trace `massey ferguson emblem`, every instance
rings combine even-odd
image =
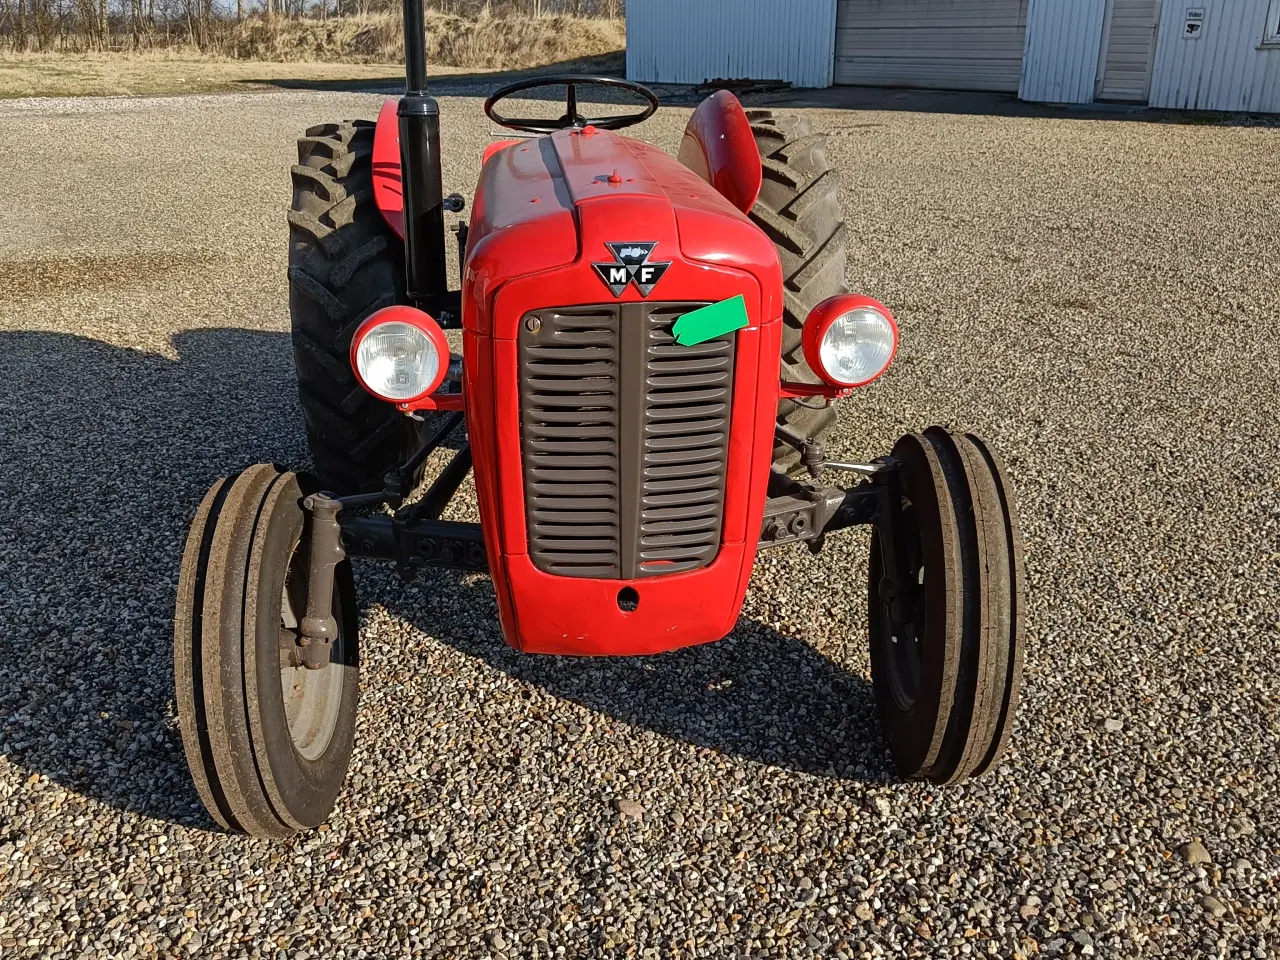
[[[651,262],[649,258],[658,242],[608,242],[607,246],[613,254],[616,262],[591,264],[615,297],[620,297],[629,284],[634,283],[641,296],[646,299],[670,266],[671,262]]]

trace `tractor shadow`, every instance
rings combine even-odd
[[[189,778],[173,708],[172,619],[177,576],[187,525],[210,482],[256,461],[307,462],[287,334],[236,329],[206,329],[179,333],[168,346],[176,357],[114,346],[86,337],[44,332],[0,332],[0,617],[0,757],[95,801],[167,821],[211,828]],[[890,776],[868,684],[808,646],[747,619],[719,644],[634,660],[526,657],[508,649],[501,639],[490,582],[449,572],[423,574],[424,590],[408,590],[396,577],[357,567],[362,603],[385,605],[468,656],[574,703],[683,741],[785,768],[828,776],[881,779]]]
[[[523,79],[556,74],[600,75],[624,78],[626,70],[625,50],[611,53],[574,58],[531,68],[487,71],[483,70],[447,69],[447,73],[429,65],[428,92],[435,96],[485,96],[502,86]],[[270,88],[324,92],[377,93],[400,94],[404,92],[405,80],[403,69],[389,66],[385,77],[355,78],[244,78],[236,83],[255,89]],[[607,93],[599,88],[583,88],[583,100],[592,94]]]
[[[168,346],[177,357],[124,348],[76,335],[36,332],[0,332],[0,662],[0,753],[10,762],[97,801],[165,820],[209,826],[187,772],[172,704],[172,621],[177,573],[187,525],[204,491],[215,478],[261,460],[300,464],[306,457],[287,334],[213,328],[180,333]]]
[[[559,74],[597,75],[625,80],[626,73],[625,50],[613,53],[572,59],[532,68],[497,71],[477,71],[429,72],[427,90],[433,97],[487,97],[502,86],[518,81]],[[249,89],[274,89],[342,93],[366,93],[398,96],[404,92],[405,78],[390,68],[386,77],[362,78],[247,78],[235,82]],[[586,85],[577,89],[580,103],[613,105],[619,108],[616,112],[628,112],[645,107],[643,99],[634,94],[606,87]],[[698,102],[712,91],[697,92],[699,88],[688,84],[650,83],[645,85],[655,92],[665,106],[686,106]],[[544,88],[527,91],[516,96],[518,100],[541,101],[562,105],[566,102],[564,85],[550,85]]]
[[[523,684],[542,689],[560,699],[687,744],[785,770],[846,780],[886,781],[895,777],[880,728],[870,682],[801,640],[787,636],[747,616],[740,617],[733,631],[721,641],[646,657],[582,658],[523,654],[509,648],[501,638],[495,596],[488,578],[464,578],[450,571],[422,572],[414,594],[402,594],[393,586],[381,599],[365,593],[362,602],[382,602],[393,612],[444,643]],[[545,722],[573,722],[571,715],[552,711]],[[465,628],[454,613],[461,608],[467,611]]]

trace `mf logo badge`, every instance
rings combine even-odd
[[[613,254],[616,262],[610,263],[592,263],[594,268],[615,297],[620,297],[629,284],[634,283],[641,296],[647,298],[653,289],[671,265],[671,262],[651,262],[649,258],[658,242],[608,242],[607,246]]]

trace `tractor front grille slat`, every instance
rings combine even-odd
[[[669,573],[698,568],[709,564],[719,550],[728,444],[735,336],[729,335],[689,347],[675,344],[670,326],[687,308],[658,308],[646,316],[646,395],[642,466],[643,472],[637,566],[639,573]]]
[[[542,333],[521,338],[522,448],[530,546],[540,568],[555,574],[584,577],[616,577],[619,569],[618,447],[619,411],[618,382],[618,317],[615,311],[585,308],[541,312]]]
[[[690,347],[675,344],[670,331],[676,319],[703,304],[638,304],[544,309],[523,317],[519,335],[522,447],[530,553],[538,569],[564,576],[629,579],[693,570],[708,565],[720,549],[736,337],[732,334]]]

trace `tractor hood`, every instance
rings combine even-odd
[[[474,204],[463,277],[463,389],[486,547],[505,637],[520,650],[570,655],[646,654],[721,638],[732,628],[744,599],[761,527],[777,409],[783,286],[778,255],[763,231],[689,168],[645,143],[588,128],[503,146],[484,163]],[[730,336],[675,346],[674,323],[698,305],[741,299],[748,321]]]
[[[654,146],[589,127],[511,143],[491,155],[484,165],[473,205],[464,282],[464,326],[473,332],[508,340],[513,332],[492,329],[490,305],[498,287],[515,279],[580,263],[616,263],[643,247],[650,263],[672,263],[672,271],[685,273],[702,265],[735,268],[755,277],[778,278],[759,292],[762,321],[770,322],[781,316],[781,275],[774,246],[761,230],[698,175]],[[576,302],[663,298],[663,285],[647,290],[634,282],[619,293],[609,286],[604,272],[593,270],[597,290],[576,290]]]

